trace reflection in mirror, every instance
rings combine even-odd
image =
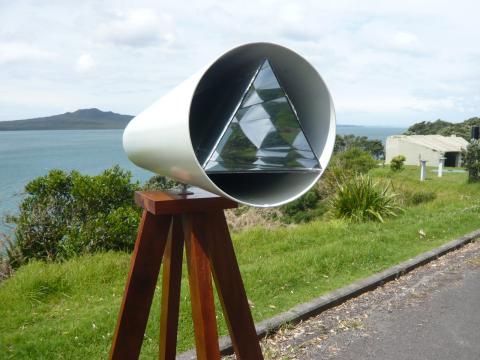
[[[309,143],[303,131],[294,108],[280,84],[268,60],[264,59],[255,73],[233,116],[228,123],[204,164],[205,171],[210,174],[218,173],[279,172],[316,172],[320,170],[320,164]]]

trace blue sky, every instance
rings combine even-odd
[[[480,3],[473,1],[388,1],[273,1],[269,0],[243,1],[100,1],[14,1],[0,0],[0,121],[43,116],[92,107],[135,115],[180,82],[233,46],[246,42],[263,41],[276,42],[296,50],[314,65],[327,83],[334,99],[339,124],[407,126],[415,122],[440,118],[451,121],[460,121],[480,114],[480,55],[478,18]]]

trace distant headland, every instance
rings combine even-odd
[[[134,116],[120,114],[109,111],[105,112],[95,108],[89,109],[81,109],[76,111],[52,116],[21,120],[7,121],[0,121],[0,131],[40,130],[76,130],[99,129],[121,129],[125,128],[127,124]]]

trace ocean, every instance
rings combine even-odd
[[[122,149],[122,130],[58,130],[56,131],[10,131],[0,132],[0,215],[16,212],[22,197],[22,192],[25,185],[34,178],[45,174],[50,170],[56,168],[66,170],[76,169],[83,173],[94,175],[99,173],[103,170],[117,164],[123,168],[131,171],[135,180],[145,181],[154,174],[137,167],[129,161]],[[366,136],[372,139],[379,139],[383,141],[390,135],[403,133],[405,129],[399,128],[360,126],[343,126],[339,125],[336,132],[343,135],[352,134],[359,136]],[[0,230],[5,227],[0,225]]]
[[[122,136],[123,130],[58,130],[56,131],[12,131],[0,132],[0,214],[15,213],[22,196],[22,192],[25,185],[34,178],[46,174],[50,170],[56,168],[66,170],[76,169],[83,173],[94,175],[113,165],[117,164],[124,168],[132,171],[134,178],[144,181],[154,174],[137,167],[129,161],[122,148]]]
[[[338,125],[337,128],[337,134],[342,135],[347,135],[352,134],[358,136],[365,136],[371,139],[378,139],[385,143],[385,141],[388,136],[395,135],[403,134],[408,128],[394,127],[365,126]]]

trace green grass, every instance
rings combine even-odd
[[[408,208],[396,218],[387,218],[384,224],[374,222],[355,224],[337,220],[320,220],[308,224],[272,230],[257,228],[233,234],[236,250],[249,298],[254,304],[252,311],[257,322],[327,292],[379,271],[480,227],[480,184],[466,184],[466,174],[447,173],[440,179],[429,171],[430,179],[420,184],[418,169],[407,167],[403,172],[393,173],[387,168],[378,168],[371,172],[376,177],[392,178],[395,190],[408,189],[412,191],[436,191],[436,200]],[[9,359],[99,359],[107,356],[129,265],[129,253],[104,253],[76,258],[61,264],[32,263],[19,269],[14,276],[0,284],[0,358]],[[184,350],[193,346],[193,329],[190,318],[187,281],[182,281],[182,299],[178,350]],[[153,304],[141,358],[155,358],[158,350],[159,294],[158,290]],[[220,333],[226,334],[226,326],[220,312],[218,318]],[[420,228],[425,234],[424,238],[419,235]]]

